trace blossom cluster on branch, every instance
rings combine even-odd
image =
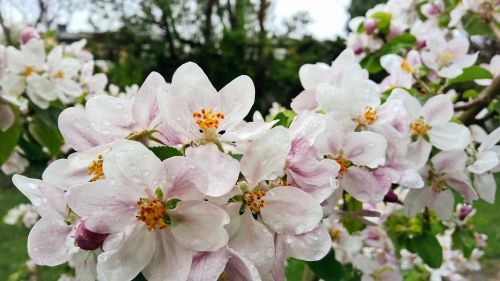
[[[390,1],[369,11],[364,19],[352,19],[347,48],[329,65],[322,63],[303,65],[298,73],[304,89],[291,103],[292,110],[277,108],[267,117],[255,111],[251,121],[245,120],[254,103],[255,89],[251,79],[243,74],[219,90],[215,89],[201,68],[193,62],[184,63],[174,73],[170,84],[157,72],[151,73],[139,88],[126,95],[85,95],[81,105],[65,108],[58,117],[57,125],[66,146],[74,153],[50,163],[39,180],[15,174],[12,182],[28,198],[41,218],[34,225],[28,238],[28,253],[35,264],[53,266],[68,262],[74,266],[77,280],[132,280],[140,274],[148,280],[284,280],[286,264],[293,259],[305,261],[316,277],[331,281],[333,276],[362,274],[363,280],[400,280],[409,275],[418,278],[461,278],[457,270],[477,270],[477,260],[483,253],[486,237],[476,232],[469,219],[475,213],[472,204],[476,199],[494,203],[496,187],[494,175],[500,168],[499,127],[488,135],[480,126],[465,124],[455,115],[454,104],[465,103],[467,98],[457,84],[476,81],[467,91],[482,92],[485,85],[495,86],[498,56],[485,67],[476,66],[477,53],[469,53],[469,40],[455,28],[457,22],[439,20],[444,11],[451,9],[440,1]],[[27,76],[21,70],[33,66],[20,57],[5,75],[20,77],[18,86],[37,107],[43,109],[50,100],[82,97],[69,93],[50,66],[51,62]],[[33,84],[33,80],[63,86],[50,98]],[[40,42],[32,39],[19,50],[7,48],[15,54],[39,47]],[[16,213],[27,225],[33,220],[26,206]],[[383,70],[388,74],[376,84],[369,76]],[[75,62],[70,74],[82,72]],[[59,54],[55,47],[46,60]]]

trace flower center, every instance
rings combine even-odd
[[[421,118],[415,120],[415,121],[410,124],[410,128],[413,134],[419,136],[424,136],[430,128],[430,126],[426,123],[422,117],[419,117]]]
[[[63,79],[64,77],[64,72],[60,70],[59,70],[54,74],[54,78],[56,78]]]
[[[451,64],[453,59],[457,56],[456,55],[454,52],[449,51],[445,51],[440,54],[439,61],[442,66],[447,66]]]
[[[430,186],[434,192],[439,193],[447,189],[446,183],[444,179],[439,175],[436,175],[432,177]]]
[[[266,202],[261,198],[267,193],[264,191],[259,191],[261,190],[257,191],[251,191],[245,194],[245,199],[244,197],[245,202],[252,212],[254,214],[256,214],[260,212],[261,208],[265,206]]]
[[[400,66],[404,71],[408,73],[412,73],[414,71],[413,67],[409,65],[408,61],[405,59],[401,62]]]
[[[329,232],[330,236],[332,240],[332,241],[337,242],[340,240],[341,236],[342,233],[341,233],[340,229],[336,228],[331,228]]]
[[[103,158],[101,154],[99,154],[97,160],[93,160],[92,164],[88,167],[88,175],[93,177],[90,180],[91,182],[96,181],[100,179],[104,178],[103,167]]]
[[[372,125],[377,119],[377,112],[375,108],[371,106],[366,106],[365,108],[364,117],[363,115],[366,124],[368,125]]]
[[[22,72],[22,74],[26,77],[28,77],[32,75],[35,71],[35,69],[31,66],[26,66]]]
[[[143,221],[147,225],[148,231],[152,231],[154,229],[163,229],[169,226],[165,223],[164,219],[167,213],[167,210],[164,204],[161,200],[154,198],[155,199],[142,198],[136,202],[139,207],[139,211],[136,217],[138,221]]]
[[[346,159],[341,155],[340,156],[334,159],[340,166],[339,172],[338,173],[339,175],[343,175],[348,169],[350,165],[350,161]]]
[[[211,129],[217,129],[219,126],[220,120],[224,119],[224,115],[220,112],[216,113],[211,109],[207,109],[203,108],[198,112],[194,112],[192,116],[195,120],[195,122],[199,127],[201,130],[205,132]]]

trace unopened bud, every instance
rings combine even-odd
[[[365,30],[367,33],[371,33],[374,32],[377,26],[377,20],[372,18],[367,18],[364,22],[364,26]]]
[[[91,231],[85,227],[84,221],[82,221],[76,226],[75,239],[75,245],[84,250],[93,250],[97,249],[101,247],[108,234],[104,234],[98,233]]]
[[[354,46],[352,49],[355,54],[355,55],[359,55],[363,52],[363,48],[360,46]]]
[[[21,44],[25,44],[31,40],[32,39],[39,39],[41,38],[40,35],[36,29],[32,27],[27,27],[23,29],[20,34],[20,40]]]

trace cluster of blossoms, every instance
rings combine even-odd
[[[44,153],[54,156],[60,151],[48,151],[46,143],[54,136],[50,135],[45,138],[40,131],[53,124],[47,120],[47,115],[42,115],[41,111],[50,112],[82,102],[87,97],[105,94],[104,90],[108,80],[104,73],[93,73],[96,67],[101,68],[105,67],[102,61],[94,61],[91,53],[83,49],[86,43],[84,39],[68,45],[57,45],[51,40],[42,38],[34,28],[28,27],[23,30],[20,35],[20,47],[9,46],[5,47],[0,44],[0,132],[3,138],[10,138],[17,139],[21,138],[20,127],[25,126],[37,145],[45,148]],[[16,147],[17,141],[5,141],[5,152],[8,159],[3,155],[1,156],[2,170],[5,174],[11,174],[15,172],[23,172],[29,163],[23,156],[27,153],[20,147]]]
[[[359,269],[365,280],[401,280],[410,271],[422,278],[461,278],[456,271],[477,270],[477,260],[482,254],[486,238],[475,232],[468,219],[473,213],[472,202],[480,199],[494,204],[496,187],[494,173],[500,171],[499,128],[488,134],[476,125],[466,126],[456,116],[454,106],[467,101],[455,84],[475,80],[479,90],[490,84],[498,73],[498,56],[482,67],[476,65],[477,53],[469,54],[469,40],[455,30],[442,28],[441,16],[450,8],[437,1],[396,1],[392,0],[369,11],[364,19],[353,19],[347,47],[330,66],[323,63],[303,65],[298,73],[304,90],[291,102],[292,111],[275,105],[267,118],[255,111],[252,121],[244,120],[254,104],[255,92],[252,80],[247,76],[239,76],[219,91],[215,89],[201,68],[191,61],[180,66],[168,84],[159,73],[152,72],[140,87],[129,87],[124,94],[110,86],[111,95],[88,94],[85,105],[66,108],[58,117],[58,127],[66,145],[74,152],[66,158],[52,161],[43,173],[41,180],[15,174],[13,181],[17,188],[32,201],[32,206],[41,217],[34,225],[28,238],[28,253],[35,264],[52,266],[68,262],[74,266],[77,280],[132,280],[140,274],[148,280],[284,280],[284,270],[289,258],[307,261],[341,262]],[[24,83],[29,98],[41,109],[50,99],[40,98],[30,87],[31,79],[14,72]],[[30,75],[46,84],[56,85],[51,70],[43,67]],[[31,206],[10,214],[32,223]],[[389,74],[377,84],[368,75],[384,70]],[[468,13],[482,13],[463,1]],[[56,96],[70,97],[63,86]],[[21,48],[32,49],[33,38]],[[470,68],[483,74],[471,76]],[[447,20],[446,26],[460,26]]]

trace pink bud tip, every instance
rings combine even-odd
[[[354,53],[356,54],[354,55],[359,55],[363,52],[363,48],[360,46],[356,46],[352,48]]]
[[[76,226],[75,239],[75,245],[84,250],[93,250],[97,249],[101,247],[108,234],[104,234],[93,232],[85,227],[85,223],[82,221]]]
[[[20,40],[21,44],[25,44],[31,40],[32,39],[39,39],[41,38],[40,35],[35,28],[31,27],[27,27],[23,29],[20,34]]]
[[[364,22],[364,27],[367,33],[371,33],[374,32],[377,26],[377,20],[372,18],[367,18]]]

